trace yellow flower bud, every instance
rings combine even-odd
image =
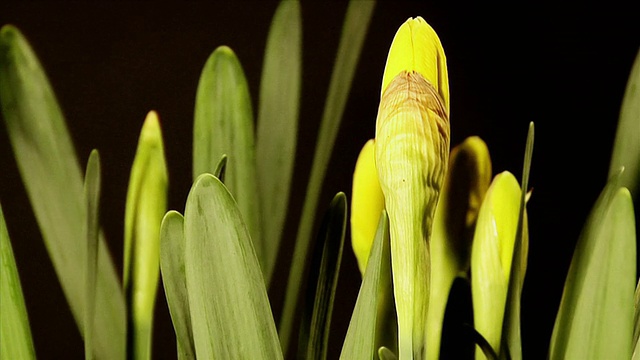
[[[510,173],[505,171],[495,177],[485,196],[478,215],[472,247],[471,262],[471,286],[475,328],[489,343],[495,351],[500,352],[504,314],[508,291],[511,268],[520,208],[521,190],[516,178]],[[525,213],[523,230],[522,257],[521,261],[526,261],[526,255],[528,246],[526,212]],[[476,351],[476,358],[485,359],[481,351]]]
[[[442,324],[451,286],[456,276],[465,277],[469,268],[471,248],[476,219],[483,199],[491,181],[492,175],[491,161],[488,148],[482,139],[473,135],[451,150],[449,167],[434,219],[434,226],[430,245],[431,257],[431,283],[427,331],[427,359],[439,359],[442,328]]]
[[[375,165],[374,140],[370,139],[363,147],[357,160],[353,176],[351,208],[351,233],[353,250],[357,260],[360,272],[364,277],[364,274],[382,210],[384,209],[384,197],[379,183]]]
[[[384,74],[381,100],[376,125],[375,157],[378,175],[389,217],[394,291],[398,319],[399,359],[423,358],[425,353],[425,334],[429,295],[430,264],[429,253],[429,241],[435,211],[448,162],[449,148],[448,84],[444,52],[435,32],[421,17],[406,20],[397,32],[390,49]]]

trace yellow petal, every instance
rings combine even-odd
[[[384,209],[384,197],[378,179],[375,163],[374,140],[372,139],[365,144],[360,153],[356,164],[353,176],[351,211],[351,227],[352,245],[354,253],[356,257],[361,274],[364,275],[367,263],[382,210]]]
[[[381,94],[385,91],[393,79],[402,72],[417,72],[432,84],[442,99],[445,108],[449,114],[449,90],[446,57],[439,38],[433,28],[420,16],[413,18],[409,18],[398,30],[393,40],[389,53],[384,73]]]

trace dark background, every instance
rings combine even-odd
[[[322,210],[338,190],[350,197],[352,172],[360,147],[373,136],[382,75],[388,49],[396,30],[409,17],[421,15],[437,30],[447,55],[451,98],[451,141],[454,146],[470,135],[480,135],[490,147],[494,174],[507,169],[520,178],[528,122],[536,123],[536,138],[530,184],[534,191],[528,206],[530,225],[529,265],[522,302],[523,343],[525,358],[545,358],[564,280],[582,224],[606,180],[619,109],[630,69],[640,45],[640,21],[630,5],[605,3],[569,9],[538,5],[501,6],[392,2],[377,4],[354,81],[319,204]],[[266,36],[276,1],[154,4],[150,3],[19,3],[0,2],[0,24],[12,23],[21,29],[34,48],[50,78],[64,112],[82,165],[93,147],[99,149],[103,163],[102,222],[115,262],[121,272],[123,220],[126,189],[141,125],[149,109],[160,112],[170,176],[169,208],[183,211],[191,179],[191,147],[194,100],[200,72],[209,54],[219,45],[229,45],[238,55],[248,79],[255,112]],[[0,127],[0,196],[19,269],[39,359],[82,358],[83,346],[49,260],[19,176],[4,125]],[[347,3],[303,1],[303,78],[298,147],[290,210],[277,282],[271,293],[275,315],[280,313],[284,284],[320,119]],[[331,341],[332,357],[337,357],[356,298],[360,280],[355,260],[347,243],[338,289]],[[175,359],[175,339],[163,292],[160,284],[154,338],[154,359]]]

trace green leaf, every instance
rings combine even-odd
[[[193,180],[203,173],[214,173],[221,158],[225,153],[228,157],[225,174],[225,184],[237,202],[244,221],[253,241],[257,255],[264,272],[264,264],[265,244],[261,243],[260,209],[256,171],[253,115],[247,81],[238,58],[230,48],[221,45],[212,53],[204,66],[197,89],[193,139]]]
[[[95,314],[96,286],[98,255],[99,233],[100,229],[99,224],[99,209],[101,178],[101,170],[100,159],[98,151],[94,149],[90,154],[85,173],[84,186],[84,192],[86,204],[87,217],[86,230],[86,245],[87,253],[85,287],[86,295],[85,304],[84,332],[85,352],[85,359],[93,359],[94,350],[93,339],[95,330],[94,325]]]
[[[385,270],[390,270],[389,224],[387,214],[383,210],[368,261],[363,280],[343,345],[340,359],[373,359],[377,348],[376,344],[378,336],[377,332],[379,319],[378,315],[380,307],[379,294],[391,291],[384,288]]]
[[[182,215],[175,211],[168,211],[164,217],[161,225],[160,246],[160,266],[167,302],[178,342],[178,350],[181,359],[195,359],[195,348],[193,340],[192,324],[189,309],[189,302],[186,283],[185,264],[185,252],[184,219]]]
[[[160,230],[162,220],[167,208],[168,175],[165,160],[161,130],[157,114],[151,110],[147,116],[141,131],[129,182],[125,212],[124,285],[129,314],[128,318],[127,347],[128,355],[140,360],[150,359],[154,309],[158,284],[159,268]]]
[[[302,52],[301,54],[302,30],[299,1],[280,1],[272,20],[270,31],[267,40],[260,89],[256,146],[256,158],[258,185],[262,209],[262,232],[264,247],[263,265],[266,283],[269,285],[277,257],[287,213],[295,158],[300,100]]]
[[[83,190],[83,177],[75,151],[60,108],[42,67],[28,43],[19,30],[6,24],[0,31],[0,103],[17,164],[50,257],[81,334],[84,323],[85,291],[84,271],[80,271],[86,264],[85,228],[87,220]],[[98,246],[98,258],[96,308],[101,310],[96,313],[95,327],[98,331],[94,343],[96,357],[100,359],[122,359],[125,355],[125,312],[124,299],[117,274],[102,234]]]
[[[631,358],[633,348],[634,310],[633,300],[636,281],[636,248],[635,217],[630,192],[625,188],[619,188],[619,174],[611,178],[596,202],[585,224],[577,244],[566,281],[560,306],[554,326],[550,349],[550,359],[627,359]]]
[[[526,198],[533,151],[534,139],[534,124],[532,121],[530,124],[526,143],[522,179],[519,214],[512,259],[520,259],[520,261],[512,261],[511,266],[505,310],[502,333],[502,347],[506,347],[510,358],[514,360],[518,360],[522,359],[521,328],[520,322],[521,300],[521,296],[527,264],[528,244],[528,224],[526,210]]]
[[[342,256],[346,226],[347,202],[345,194],[341,192],[334,197],[324,218],[315,247],[308,281],[310,285],[307,290],[298,345],[298,354],[300,359],[326,359],[331,319],[336,289]]]
[[[620,185],[628,188],[635,199],[637,197],[640,184],[640,141],[640,50],[637,55],[630,73],[620,112],[615,140],[610,163],[609,176],[613,176],[619,171],[620,167],[624,166],[625,170],[620,179]]]
[[[640,341],[640,279],[636,287],[634,299],[634,311],[635,309],[634,318],[634,327],[632,343],[634,345],[632,359],[635,360],[640,358],[640,349],[638,345],[640,344],[639,339]]]
[[[202,174],[195,182],[188,196],[185,212],[185,230],[186,246],[185,269],[196,356],[201,359],[283,359],[264,282],[251,240],[237,204],[225,186],[211,174]]]
[[[397,358],[395,354],[388,348],[383,346],[378,349],[378,356],[380,360],[397,360]]]
[[[0,205],[0,304],[2,304],[0,320],[0,352],[2,358],[13,359],[35,359],[35,352],[32,340],[28,317],[17,269],[7,228],[5,222],[3,212]]]
[[[373,12],[375,1],[365,1],[351,0],[348,6],[343,25],[341,38],[331,78],[327,97],[321,123],[304,204],[297,233],[293,257],[286,288],[283,310],[278,329],[282,348],[286,351],[292,334],[302,280],[319,198],[327,168],[350,90],[356,67]]]
[[[225,173],[226,172],[227,158],[226,154],[223,154],[218,163],[213,173],[213,175],[219,179],[220,181],[224,183]]]

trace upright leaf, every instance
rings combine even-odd
[[[253,116],[248,85],[240,63],[234,52],[226,46],[220,46],[211,54],[202,71],[196,96],[193,142],[193,180],[203,173],[214,173],[222,156],[226,154],[228,158],[225,173],[225,184],[237,202],[241,213],[255,247],[257,255],[264,272],[264,264],[265,244],[261,242],[260,211],[256,171]]]
[[[85,286],[83,269],[86,262],[85,239],[86,210],[84,203],[82,172],[62,113],[48,80],[35,54],[19,30],[6,24],[0,31],[0,105],[18,166],[46,246],[64,293],[81,334],[84,334]],[[96,313],[95,327],[98,331],[94,340],[96,357],[100,359],[122,359],[125,354],[125,307],[121,287],[105,241],[101,234],[98,247],[98,258],[96,306],[100,311]]]
[[[619,174],[611,178],[594,205],[582,231],[575,250],[565,285],[559,311],[556,318],[550,348],[550,359],[630,359],[633,351],[634,292],[636,281],[636,246],[635,217],[630,192],[625,188],[619,188]]]
[[[620,179],[620,185],[628,188],[634,198],[637,196],[640,185],[640,73],[640,50],[637,55],[630,73],[620,112],[614,146],[610,163],[609,176],[615,175],[619,170],[622,165],[626,168]]]
[[[256,144],[257,175],[262,211],[262,231],[264,246],[263,267],[267,286],[269,284],[275,265],[287,213],[295,156],[300,98],[302,52],[301,54],[302,30],[299,1],[280,1],[272,21],[266,47],[260,89]]]
[[[0,309],[0,353],[2,358],[11,359],[35,359],[35,352],[32,339],[27,312],[23,296],[18,273],[10,241],[1,206],[0,207],[0,304],[2,305]]]
[[[166,297],[178,344],[178,354],[180,359],[195,359],[195,348],[193,336],[186,281],[185,266],[185,254],[184,217],[179,213],[172,210],[164,216],[161,227],[160,244],[160,266]]]
[[[502,339],[503,348],[507,349],[510,358],[514,360],[518,360],[522,359],[521,333],[520,324],[521,296],[527,264],[528,248],[528,223],[526,209],[526,198],[533,151],[534,137],[534,123],[531,122],[529,128],[526,144],[523,168],[519,215],[513,252],[513,259],[520,259],[511,262],[511,276],[509,280],[505,313],[503,322]]]
[[[85,287],[86,301],[84,323],[85,359],[93,359],[94,350],[93,339],[95,330],[94,326],[96,286],[99,236],[99,207],[101,180],[101,173],[100,158],[97,150],[94,149],[90,154],[85,173],[84,188],[85,201],[87,214],[86,233],[86,241],[87,257],[85,273]]]
[[[278,327],[281,344],[283,349],[287,350],[294,326],[294,320],[298,304],[299,294],[316,213],[319,198],[327,168],[344,110],[357,64],[375,5],[375,1],[365,1],[351,0],[348,6],[343,25],[341,38],[330,82],[312,165],[311,172],[297,234],[291,268],[288,279],[282,316]]]
[[[152,110],[147,116],[142,128],[129,182],[125,212],[124,287],[129,311],[127,353],[135,359],[142,360],[151,358],[151,346],[154,308],[155,304],[159,273],[160,229],[162,220],[167,208],[168,175],[165,161],[162,137],[158,116]]]
[[[185,212],[185,237],[186,241],[185,270],[196,356],[201,359],[283,359],[264,282],[251,240],[237,204],[225,186],[211,174],[202,174],[195,182],[188,196]]]
[[[334,198],[324,218],[315,247],[310,272],[308,279],[309,284],[303,312],[298,347],[299,358],[310,359],[326,359],[331,319],[335,294],[342,256],[346,226],[347,204],[345,193],[340,192]]]
[[[343,345],[340,359],[372,359],[378,348],[376,345],[378,317],[379,301],[379,295],[386,290],[383,288],[384,270],[390,268],[389,227],[387,213],[383,211],[380,220],[361,286]]]

